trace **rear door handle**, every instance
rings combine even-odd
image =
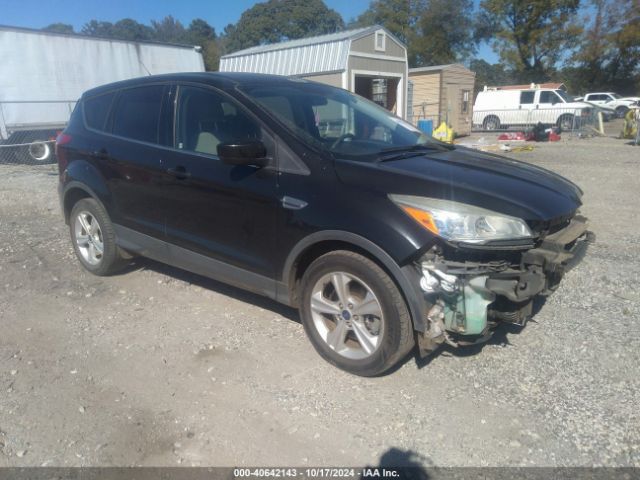
[[[187,171],[185,167],[181,166],[178,166],[170,168],[167,169],[167,173],[181,180],[190,178],[191,174]]]

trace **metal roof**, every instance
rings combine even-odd
[[[115,42],[130,44],[145,44],[172,47],[181,48],[200,51],[201,47],[197,45],[174,43],[149,40],[128,40],[101,36],[87,35],[80,33],[69,33],[55,32],[25,27],[4,25],[0,24],[0,31],[8,31],[28,33],[49,36],[63,37],[78,38],[88,40]]]
[[[368,27],[355,29],[324,35],[253,47],[225,55],[221,57],[219,70],[223,72],[243,72],[266,73],[289,76],[318,73],[340,72],[347,69],[350,42],[382,29],[389,36],[402,45],[392,34],[381,26],[376,25]]]
[[[408,73],[423,73],[443,70],[450,67],[461,67],[466,70],[470,70],[463,65],[459,63],[451,63],[453,64],[448,64],[431,66],[415,68],[410,68]]]

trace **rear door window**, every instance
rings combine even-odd
[[[122,90],[116,102],[113,118],[113,134],[141,141],[152,143],[158,143],[160,113],[165,85],[149,85],[151,86],[138,87]]]
[[[106,127],[106,122],[110,109],[112,103],[115,96],[115,92],[108,93],[89,98],[84,101],[84,113],[86,125],[90,128],[102,131],[104,131]]]

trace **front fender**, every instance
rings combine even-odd
[[[310,248],[323,242],[336,241],[347,243],[362,249],[381,264],[391,276],[400,290],[406,302],[412,318],[414,330],[425,332],[425,314],[427,306],[419,286],[420,278],[420,273],[411,263],[401,267],[394,259],[375,243],[359,235],[349,232],[337,230],[326,230],[311,234],[299,241],[293,248],[286,259],[282,274],[283,283],[278,285],[277,296],[280,301],[290,304],[290,284],[297,261]]]

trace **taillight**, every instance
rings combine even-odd
[[[69,143],[73,138],[69,135],[64,133],[60,133],[56,138],[55,147],[55,154],[57,158],[59,170],[59,173],[61,176],[66,169],[68,163],[67,152],[65,148],[59,148]]]

